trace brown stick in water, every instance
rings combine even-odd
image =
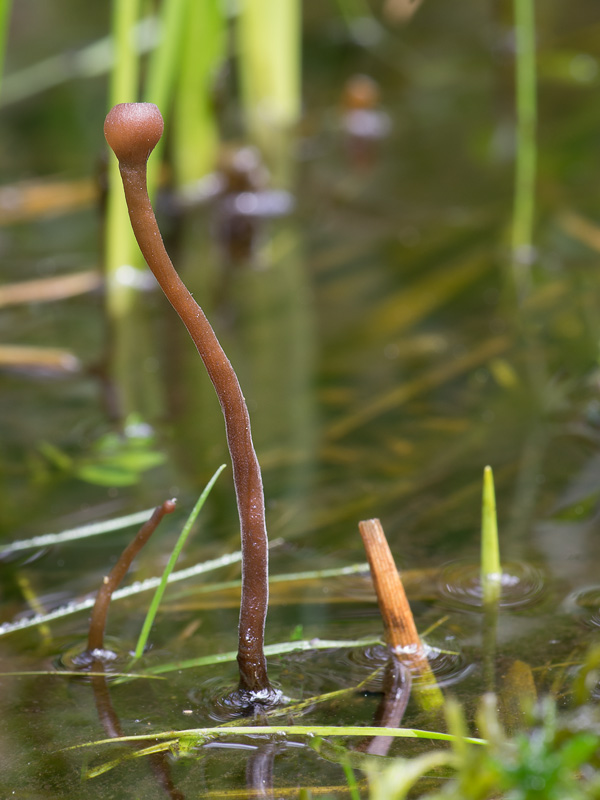
[[[381,613],[384,623],[386,643],[393,653],[398,656],[405,654],[410,658],[423,658],[422,646],[406,594],[381,524],[378,518],[359,522],[359,530],[364,544]]]
[[[150,518],[140,529],[133,540],[124,550],[109,575],[105,577],[103,583],[98,592],[91,616],[88,638],[88,653],[93,654],[104,649],[104,635],[110,602],[113,592],[117,589],[128,570],[133,560],[156,529],[164,516],[174,511],[176,506],[176,501],[172,499],[164,502],[161,506],[157,507]]]
[[[240,692],[270,698],[272,691],[268,678],[264,649],[264,632],[268,602],[268,548],[261,472],[252,441],[248,410],[236,375],[205,315],[179,277],[166,251],[147,192],[146,181],[146,165],[148,157],[162,135],[163,121],[159,109],[152,103],[117,104],[107,115],[104,128],[106,140],[117,156],[132,227],[142,253],[167,298],[180,316],[195,344],[216,390],[225,419],[227,440],[231,456],[241,530],[242,550],[242,600],[240,610],[238,660],[240,675]]]

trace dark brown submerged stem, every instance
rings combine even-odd
[[[109,575],[105,577],[102,585],[98,592],[91,616],[88,637],[88,652],[93,655],[104,649],[104,635],[110,602],[113,593],[119,586],[134,559],[156,529],[165,515],[174,512],[176,505],[175,500],[166,500],[161,506],[156,508],[150,518],[140,529],[133,540],[124,550]]]
[[[146,103],[118,104],[108,114],[104,127],[105,137],[118,159],[132,227],[143,256],[165,294],[185,325],[198,350],[217,393],[225,420],[227,440],[231,456],[242,538],[242,597],[240,613],[238,658],[241,692],[269,696],[271,692],[264,654],[264,632],[268,602],[268,548],[261,472],[252,441],[248,410],[236,375],[205,315],[179,277],[166,251],[147,192],[146,181],[146,162],[163,132],[163,118],[155,105]]]

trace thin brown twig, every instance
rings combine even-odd
[[[156,529],[164,516],[174,511],[177,503],[173,498],[164,502],[161,506],[157,507],[150,518],[139,530],[133,540],[124,550],[109,575],[104,578],[103,583],[98,592],[91,616],[88,638],[88,653],[93,654],[104,649],[104,635],[110,602],[113,593],[119,586],[134,559]]]

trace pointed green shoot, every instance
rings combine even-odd
[[[489,465],[484,468],[483,483],[482,510],[481,543],[481,579],[484,607],[497,603],[500,597],[501,585],[501,568],[499,552],[498,533],[494,482],[492,469]]]

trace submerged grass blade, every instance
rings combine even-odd
[[[327,640],[315,639],[286,642],[265,646],[264,651],[266,656],[280,655],[288,653],[320,650],[362,647],[381,644],[382,640],[378,637],[370,637],[357,640]],[[175,671],[225,663],[235,662],[237,657],[237,651],[230,651],[222,653],[213,654],[171,663],[158,665],[148,670],[148,674],[164,674]]]
[[[94,598],[87,598],[78,602],[73,602],[45,614],[26,618],[0,624],[0,636],[33,627],[58,619],[63,618],[90,608],[94,605]],[[238,551],[206,562],[203,562],[171,574],[168,580],[169,583],[181,581],[240,561],[242,552]],[[130,597],[156,588],[160,583],[161,577],[152,577],[115,591],[112,596],[112,602],[126,597]]]
[[[501,589],[501,567],[500,560],[494,482],[492,469],[489,465],[484,468],[482,504],[481,545],[481,580],[484,606],[489,606],[498,602]]]
[[[30,98],[42,92],[70,81],[101,76],[112,70],[115,58],[112,36],[105,36],[78,50],[69,49],[65,51],[48,57],[10,73],[3,80],[2,91],[0,95],[0,107],[4,107]],[[138,53],[143,54],[155,47],[159,37],[157,19],[153,16],[143,18],[135,27],[133,46]]]
[[[0,677],[28,677],[35,676],[58,677],[77,677],[86,680],[92,677],[99,677],[106,678],[107,673],[103,672],[84,671],[78,670],[64,670],[55,669],[51,670],[10,671],[4,672],[0,672]],[[155,676],[142,673],[120,672],[110,672],[110,679],[118,678],[164,680],[161,676]]]
[[[46,534],[23,540],[13,542],[0,551],[0,559],[22,550],[47,547],[70,541],[77,541],[84,538],[112,532],[143,523],[148,520],[155,509],[151,508],[113,519],[89,524],[54,534]]]
[[[169,578],[180,555],[194,523],[216,481],[226,465],[222,464],[216,471],[201,494],[195,506],[184,525],[164,571],[149,608],[137,642],[134,656],[130,664],[132,664],[142,656],[153,623],[159,606],[165,591]]]

